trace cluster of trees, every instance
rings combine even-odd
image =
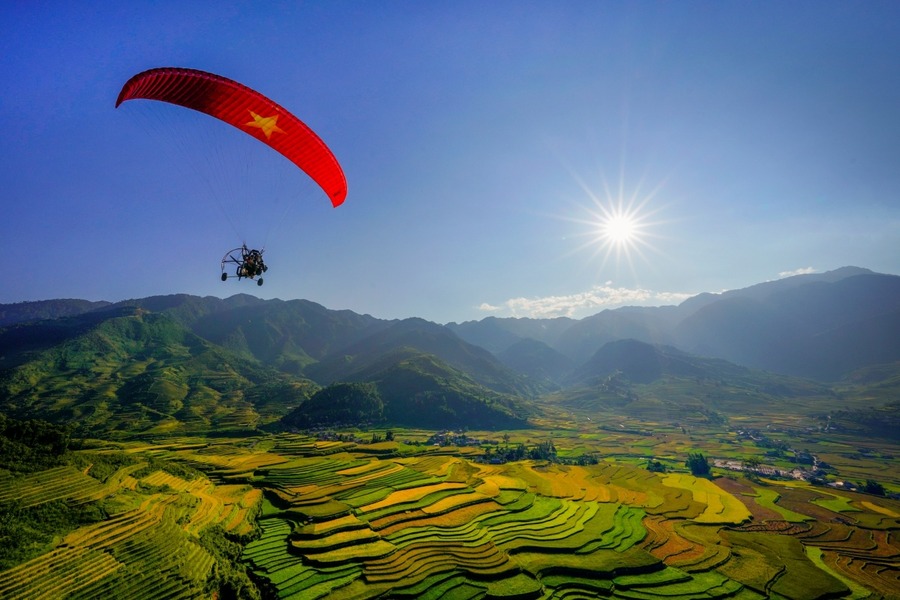
[[[863,486],[861,483],[860,488],[863,492],[875,495],[882,496],[886,496],[886,491],[883,485],[876,481],[868,478],[866,482]]]
[[[666,473],[667,469],[665,465],[659,461],[653,459],[649,459],[646,469],[651,472],[662,473]]]
[[[373,444],[379,443],[383,441],[388,441],[386,442],[394,441],[394,434],[392,430],[387,430],[384,437],[383,437],[376,433],[373,433],[371,438],[370,443]]]
[[[706,458],[701,452],[697,451],[698,452],[690,452],[687,460],[685,464],[690,470],[695,477],[709,477],[711,473],[711,468]]]
[[[98,453],[88,452],[80,452],[69,455],[65,462],[84,472],[98,480],[104,482],[119,469],[125,466],[131,465],[136,463],[138,459],[132,455],[121,452]]]
[[[72,430],[67,426],[57,425],[41,420],[17,420],[0,413],[0,468],[18,472],[32,472],[47,469],[62,463],[62,457],[67,454],[72,438]]]
[[[508,435],[503,435],[506,443],[503,447],[485,446],[484,459],[489,462],[493,461],[500,462],[510,462],[528,459],[537,460],[542,460],[552,462],[559,462],[555,446],[551,440],[547,440],[529,448],[523,443],[519,443],[514,446],[509,446],[508,441]]]
[[[291,413],[282,419],[283,424],[300,428],[327,425],[355,425],[367,423],[377,423],[384,420],[384,405],[380,394],[374,383],[336,383],[320,390]]]
[[[107,518],[107,513],[101,503],[70,504],[61,500],[52,501],[29,507],[25,507],[19,500],[0,503],[0,540],[4,540],[0,547],[0,571],[24,562],[45,552],[58,538],[82,526],[98,522]]]
[[[262,597],[277,597],[277,590],[268,588],[272,586],[264,578],[257,581],[252,580],[241,558],[243,548],[252,536],[234,536],[228,533],[219,524],[206,528],[200,535],[199,542],[216,560],[211,577],[207,583],[206,593],[222,600],[258,600]],[[262,595],[259,587],[265,588]]]
[[[556,447],[550,439],[529,447],[523,442],[510,447],[508,434],[503,434],[503,446],[485,445],[483,457],[484,462],[510,462],[529,459],[545,461],[558,464],[583,466],[599,464],[599,458],[594,452],[573,457],[562,457],[558,456]]]
[[[190,481],[202,476],[201,472],[183,463],[167,460],[163,460],[150,456],[142,456],[141,460],[147,462],[146,466],[131,474],[134,478],[139,479],[160,470],[185,480]]]
[[[562,464],[583,466],[599,464],[600,460],[598,456],[592,452],[588,454],[583,454],[576,457],[568,458],[560,458],[559,461]]]

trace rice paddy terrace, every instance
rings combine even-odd
[[[582,466],[528,460],[491,464],[478,448],[388,442],[372,443],[316,440],[303,435],[283,435],[258,438],[181,440],[165,444],[125,443],[101,451],[126,454],[134,460],[100,481],[87,468],[59,467],[26,476],[0,476],[0,503],[16,499],[24,509],[58,501],[77,506],[103,500],[109,514],[103,519],[63,533],[29,559],[0,572],[0,598],[197,598],[217,596],[216,579],[226,558],[204,542],[209,531],[225,532],[242,546],[234,558],[253,578],[266,598],[616,598],[640,600],[683,598],[900,598],[900,502],[882,497],[814,486],[802,481],[778,481],[737,476],[697,479],[681,468],[652,473],[626,456]],[[641,456],[644,438],[597,441],[576,435],[557,443],[570,453],[609,444],[624,455]],[[398,439],[422,442],[425,432],[398,432]],[[194,475],[179,475],[166,464],[189,468]]]

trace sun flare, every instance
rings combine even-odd
[[[648,239],[649,235],[648,228],[647,213],[641,210],[641,206],[619,203],[611,206],[605,205],[598,205],[598,211],[592,211],[591,219],[593,234],[593,239],[588,244],[603,250],[608,258],[612,253],[617,259],[624,258],[630,262],[633,254],[641,254],[641,250],[649,246]]]
[[[591,194],[592,206],[586,208],[586,217],[571,219],[585,226],[581,234],[587,238],[579,248],[592,250],[594,257],[601,257],[604,268],[609,263],[619,266],[626,264],[634,271],[637,261],[649,261],[648,253],[659,252],[653,245],[652,241],[660,236],[655,232],[660,222],[656,217],[660,209],[649,206],[661,185],[648,194],[640,194],[639,191],[630,196],[623,194],[613,195],[608,190],[604,198]]]
[[[638,224],[635,219],[627,215],[613,215],[608,218],[601,224],[600,235],[611,243],[619,245],[633,243],[637,238],[638,234]]]

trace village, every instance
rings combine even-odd
[[[883,487],[875,481],[855,482],[844,479],[835,479],[832,467],[810,451],[794,448],[784,441],[775,439],[758,430],[735,430],[738,441],[749,441],[762,448],[766,448],[765,457],[793,462],[796,466],[789,469],[766,463],[757,458],[740,459],[713,458],[709,460],[711,466],[728,471],[742,472],[753,478],[763,477],[773,479],[805,481],[811,484],[849,491],[886,495]],[[601,457],[591,454],[572,458],[559,456],[552,440],[510,444],[510,435],[502,434],[502,441],[473,437],[465,431],[442,430],[434,433],[425,440],[407,440],[403,443],[415,446],[432,446],[444,448],[455,448],[469,447],[483,449],[483,455],[471,459],[477,462],[497,465],[522,460],[545,460],[556,463],[584,465],[597,464]],[[329,428],[311,432],[318,440],[348,442],[363,445],[395,441],[395,434],[391,429],[381,433],[339,432]],[[652,458],[648,461],[648,469],[666,471],[664,464]],[[780,431],[769,429],[770,433]]]

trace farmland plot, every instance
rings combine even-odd
[[[815,538],[807,523],[816,515],[800,511],[795,492],[774,482],[762,487],[720,485],[682,473],[658,475],[627,464],[611,463],[583,467],[542,464],[530,461],[500,465],[479,464],[441,454],[390,458],[375,453],[358,454],[344,443],[329,455],[324,447],[290,443],[292,457],[256,471],[254,484],[267,491],[279,508],[259,522],[265,535],[247,547],[243,558],[259,577],[270,580],[281,597],[482,597],[517,593],[524,597],[595,597],[599,595],[621,598],[714,597],[761,598],[774,593],[788,599],[853,593],[841,581],[868,582],[874,592],[885,588],[897,562],[890,535],[868,545],[857,539]],[[851,550],[871,563],[881,560],[882,569],[861,569],[840,557],[850,556]],[[822,548],[820,563],[829,567],[827,572],[812,562],[803,550],[814,542]],[[860,502],[853,506],[888,519],[893,505],[877,504],[870,508]],[[818,577],[819,587],[791,585],[796,578]],[[813,503],[811,512],[826,508]]]
[[[17,501],[24,508],[54,501],[79,505],[100,501],[104,511],[113,511],[103,521],[77,528],[59,538],[48,552],[0,572],[0,598],[83,598],[90,599],[111,597],[132,598],[151,597],[192,599],[204,596],[216,559],[199,542],[200,532],[215,524],[236,534],[247,534],[252,531],[262,491],[245,484],[217,486],[203,476],[189,481],[160,469],[135,480],[133,476],[147,464],[137,463],[119,469],[102,483],[71,467],[56,468],[19,478],[5,477],[0,482],[0,493],[18,496]]]
[[[102,484],[71,468],[16,478],[0,476],[0,494],[20,494],[30,502],[67,501],[87,503],[114,493],[121,508],[102,522],[70,532],[47,553],[0,572],[0,596],[6,598],[209,597],[217,559],[199,541],[213,526],[243,537],[242,564],[278,598],[618,598],[639,600],[673,598],[787,599],[897,597],[900,569],[900,504],[892,499],[825,491],[792,482],[698,479],[684,472],[655,473],[621,461],[579,466],[528,460],[503,464],[476,463],[447,449],[423,448],[421,454],[392,455],[388,443],[357,453],[355,443],[322,443],[295,434],[267,438],[258,450],[241,440],[133,446],[132,453],[190,465],[208,474],[191,479],[160,468],[134,478],[135,470],[121,470]]]
[[[850,593],[843,583],[811,562],[803,552],[805,542],[772,530],[753,534],[723,529],[754,524],[750,509],[722,486],[682,473],[659,476],[629,465],[559,466],[527,461],[502,465],[465,464],[444,460],[366,458],[362,464],[347,460],[352,452],[335,465],[326,457],[268,472],[258,484],[279,491],[280,514],[262,521],[268,553],[253,545],[243,555],[258,575],[277,584],[281,597],[399,597],[421,597],[439,592],[441,597],[490,597],[516,594],[520,597],[713,598],[762,598],[775,591],[783,598],[803,598]],[[349,509],[339,515],[315,514],[305,508],[312,497],[322,503],[339,501]],[[808,517],[784,509],[765,513],[770,516],[792,515],[795,524]],[[818,586],[797,586],[790,581],[818,577]]]

